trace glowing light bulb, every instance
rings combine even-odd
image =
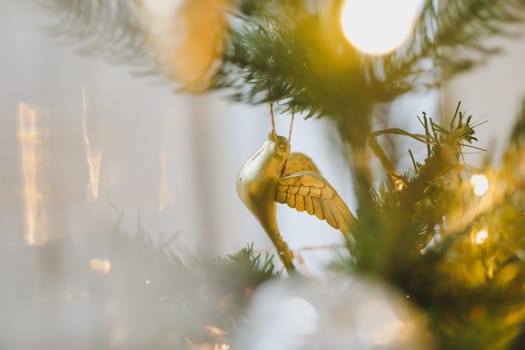
[[[484,242],[488,237],[488,232],[484,229],[482,230],[481,230],[476,234],[475,239],[476,244],[480,245],[480,244],[484,243]]]
[[[410,34],[414,26],[416,17],[422,5],[422,0],[400,0],[396,1],[388,0],[346,0],[342,10],[341,21],[344,35],[357,49],[371,55],[382,55],[392,51],[401,46]]]
[[[474,194],[478,196],[483,196],[488,191],[489,183],[487,177],[484,175],[473,175],[470,181],[474,188]]]

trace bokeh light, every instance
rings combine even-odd
[[[477,233],[475,237],[475,241],[477,244],[481,244],[485,242],[485,241],[488,237],[488,231],[484,229],[482,229]]]
[[[359,50],[365,53],[373,55],[381,55],[392,51],[399,47],[407,39],[411,32],[422,4],[422,0],[402,0],[398,1],[384,0],[346,0],[343,6],[341,18],[341,22],[344,34],[351,44],[352,44]]]
[[[470,181],[474,189],[474,194],[478,196],[483,196],[488,191],[489,183],[487,178],[485,175],[481,175],[477,174],[479,175],[474,175],[472,176]]]
[[[90,266],[92,270],[100,273],[107,274],[110,272],[111,268],[111,264],[109,260],[103,259],[91,259],[90,262]]]

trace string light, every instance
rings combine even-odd
[[[487,177],[485,175],[481,175],[477,174],[472,176],[470,181],[474,189],[474,194],[478,196],[482,196],[485,195],[488,190],[489,184]]]
[[[483,244],[488,237],[488,233],[487,230],[483,229],[476,234],[475,239],[476,244],[480,245]]]
[[[382,55],[392,51],[402,45],[404,41],[408,38],[414,26],[416,17],[422,5],[422,0],[401,0],[397,1],[387,0],[346,0],[343,6],[341,17],[341,21],[343,32],[348,41],[352,43],[357,49],[365,53],[373,55]]]

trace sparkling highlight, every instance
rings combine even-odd
[[[482,196],[486,194],[488,190],[489,184],[487,177],[485,175],[481,175],[477,174],[479,175],[474,175],[472,176],[470,181],[474,189],[474,194],[478,196]]]

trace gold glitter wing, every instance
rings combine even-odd
[[[313,162],[310,157],[302,153],[297,152],[289,153],[282,176],[285,176],[302,171],[310,171],[320,175],[320,173],[317,167]]]
[[[356,220],[344,202],[331,185],[318,173],[310,171],[300,171],[295,173],[280,177],[276,187],[275,200],[280,203],[287,204],[289,207],[294,208],[300,212],[305,211],[309,214],[327,222],[331,226],[339,230],[344,234],[348,234],[352,225]]]

